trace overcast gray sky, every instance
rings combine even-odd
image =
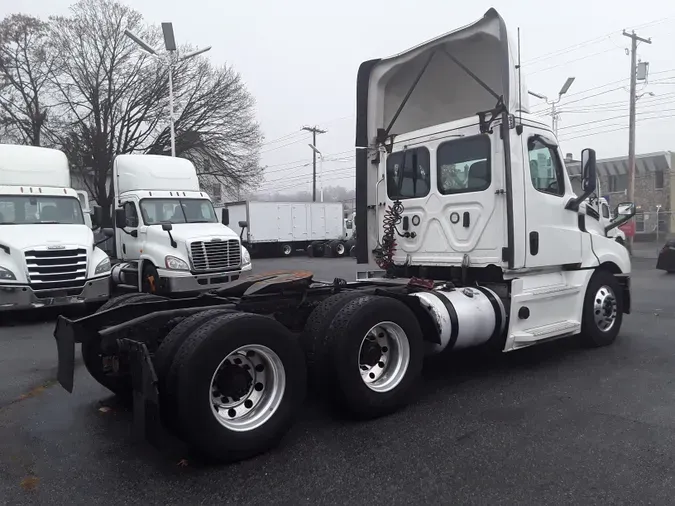
[[[565,112],[558,128],[563,151],[577,154],[585,147],[595,147],[599,158],[627,155],[628,80],[630,60],[625,51],[631,41],[620,34],[623,28],[634,28],[641,37],[652,37],[653,45],[640,45],[637,55],[650,63],[650,82],[646,89],[657,96],[644,96],[638,103],[637,153],[675,149],[675,3],[662,0],[642,0],[638,2],[572,0],[548,3],[528,0],[452,2],[439,0],[344,0],[337,2],[260,0],[244,2],[213,0],[168,1],[164,0],[126,0],[127,4],[139,10],[150,23],[173,22],[177,42],[214,47],[208,55],[214,63],[230,63],[241,73],[257,103],[257,114],[267,140],[262,153],[263,165],[268,165],[266,191],[311,189],[311,150],[307,145],[309,134],[300,132],[302,125],[317,125],[329,130],[316,140],[327,161],[324,165],[325,184],[353,187],[354,122],[356,73],[360,63],[371,58],[388,56],[480,18],[489,7],[495,7],[505,19],[510,31],[521,27],[523,68],[529,89],[553,98],[569,75],[577,78],[560,107]],[[24,0],[14,3],[7,0],[0,5],[0,17],[16,11],[43,17],[53,14],[66,14],[71,0]],[[530,103],[535,112],[543,109],[535,98]]]

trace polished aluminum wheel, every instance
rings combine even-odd
[[[212,377],[210,388],[210,400],[213,413],[217,420],[228,429],[241,432],[253,430],[265,424],[274,414],[281,403],[286,388],[286,377],[283,363],[277,354],[266,346],[251,344],[241,347],[229,354],[220,364]]]
[[[398,324],[391,322],[381,322],[370,329],[362,341],[359,352],[358,365],[363,382],[372,390],[378,392],[387,392],[397,387],[405,377],[410,361],[410,346],[406,333]]]
[[[594,301],[594,321],[599,330],[606,332],[610,330],[615,324],[617,316],[617,302],[616,297],[612,289],[607,286],[602,286],[596,293]]]

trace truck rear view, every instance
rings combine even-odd
[[[65,154],[57,150],[28,146],[0,145],[0,310],[17,309],[99,301],[106,300],[109,295],[110,261],[106,254],[94,245],[93,231],[86,225],[78,195],[70,186],[69,166]]]

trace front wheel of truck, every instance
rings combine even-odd
[[[302,348],[294,335],[272,318],[246,313],[229,313],[211,319],[198,328],[184,341],[174,359],[173,367],[177,372],[177,380],[174,388],[180,433],[196,451],[214,462],[229,462],[243,460],[267,451],[278,444],[290,428],[299,411],[305,396],[307,384],[305,362]]]
[[[588,347],[597,347],[606,346],[614,342],[619,333],[622,322],[623,308],[622,288],[615,276],[609,271],[600,269],[595,272],[589,282],[584,301],[581,332],[580,336],[582,344]]]

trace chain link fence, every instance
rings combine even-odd
[[[635,226],[635,233],[633,241],[633,256],[647,258],[657,258],[659,252],[667,240],[675,237],[675,213],[668,211],[661,211],[657,212],[637,212],[633,219]]]

